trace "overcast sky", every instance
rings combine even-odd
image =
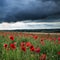
[[[6,23],[1,23],[0,26],[0,30],[9,30],[22,29],[60,29],[60,22],[55,22],[57,23],[53,22],[54,23],[50,22],[52,23],[48,22],[43,22],[39,23],[33,22],[26,23],[22,22],[10,23],[4,22]]]
[[[34,28],[39,28],[40,29],[40,27],[39,26],[41,26],[42,28],[41,23],[42,23],[42,25],[44,25],[44,27],[43,27],[44,28],[44,27],[50,26],[50,28],[53,28],[52,26],[52,24],[48,25],[45,26],[45,24],[42,23],[42,22],[49,22],[50,23],[50,22],[55,22],[53,25],[55,29],[55,27],[59,27],[60,25],[57,23],[57,26],[55,25],[56,22],[60,22],[60,0],[0,0],[0,29],[4,29],[4,27],[9,29],[9,28],[12,28],[15,27],[15,28],[19,28],[20,29],[21,27],[17,26],[16,25],[18,25],[19,24],[20,26],[22,25],[22,26],[25,26],[27,24],[27,26],[29,25],[29,27],[26,27],[26,30],[28,28],[32,29],[34,27]],[[6,23],[7,22],[8,27],[6,27],[4,26]],[[10,27],[10,25],[13,25],[14,24],[16,26]],[[27,22],[33,25],[30,25],[26,23]],[[30,27],[30,26],[33,26],[33,27]],[[38,22],[40,23],[38,24]],[[34,23],[36,24],[34,25]],[[23,29],[24,27],[22,28]],[[23,22],[21,23],[21,22]],[[34,22],[32,23],[32,22]],[[23,24],[25,24],[23,25]],[[18,22],[19,22],[19,23]],[[4,27],[3,27],[4,26]],[[9,28],[8,28],[9,27]]]

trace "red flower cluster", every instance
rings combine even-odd
[[[38,53],[40,52],[40,48],[39,47],[35,48],[30,42],[22,42],[20,43],[21,49],[21,50],[25,52],[27,48],[25,47],[29,47],[30,51]]]
[[[9,47],[13,50],[17,49],[16,48],[16,47],[12,42],[8,48],[8,45],[6,44],[4,44],[4,48],[10,49],[9,48]]]
[[[22,46],[21,49],[21,50],[25,52],[26,51],[26,47]]]
[[[30,42],[26,42],[26,46],[29,47],[31,46],[31,43]]]
[[[35,49],[33,45],[30,46],[30,51],[35,51]]]
[[[25,46],[25,42],[21,42],[20,45],[21,46]]]
[[[20,44],[21,50],[25,52],[26,51],[25,42],[21,42]]]
[[[10,48],[14,50],[15,48],[16,50],[16,46],[15,45],[11,43],[10,46]]]
[[[10,39],[13,40],[14,40],[14,36],[10,36]]]

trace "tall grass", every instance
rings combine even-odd
[[[43,37],[41,38],[37,35],[29,34],[25,34],[21,33],[23,34],[18,33],[16,34],[7,34],[3,35],[5,34],[0,35],[0,60],[60,60],[60,40],[57,39],[60,38],[59,36],[55,36],[48,38],[50,37],[46,37],[49,35],[45,36],[45,38]],[[22,47],[21,44],[23,42],[26,44],[28,42],[32,43],[30,44],[34,46],[34,51],[31,51],[30,48],[30,46],[28,47],[25,46],[27,45],[23,46],[27,49],[25,51],[20,48]],[[13,47],[11,48],[10,44],[14,44],[15,48]],[[37,49],[35,48],[40,48],[40,51],[39,49],[37,53],[35,50]],[[11,35],[14,39],[10,39]],[[7,44],[7,47],[3,45],[6,44]],[[45,57],[44,55],[45,53]]]

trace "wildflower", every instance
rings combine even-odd
[[[39,38],[37,37],[39,36],[35,35],[33,37],[35,40]]]
[[[25,44],[25,42],[21,42],[20,45],[20,46],[24,46]]]
[[[33,45],[30,46],[30,51],[34,51],[35,49]]]
[[[44,40],[41,40],[40,42],[44,47],[45,44]]]
[[[15,48],[16,50],[16,46],[14,44],[10,44],[10,48],[14,50]]]
[[[39,47],[35,49],[35,51],[36,53],[40,53],[40,48]]]
[[[42,38],[41,41],[44,41],[44,38]]]
[[[46,54],[42,54],[40,57],[40,60],[46,60]]]
[[[60,55],[60,51],[56,54]]]
[[[60,41],[60,37],[58,37],[58,41]]]
[[[14,40],[14,36],[10,36],[10,39],[13,40]]]
[[[30,47],[31,45],[30,41],[29,43],[28,41],[26,44],[27,47]]]
[[[6,44],[4,44],[4,48],[7,48],[8,45]]]
[[[25,52],[26,50],[27,49],[23,46],[22,45],[21,50]]]

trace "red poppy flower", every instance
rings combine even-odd
[[[60,51],[56,54],[60,55]]]
[[[25,52],[26,51],[26,47],[22,46],[21,49],[21,50]]]
[[[30,46],[30,51],[35,51],[35,49],[33,45]]]
[[[16,46],[14,44],[10,44],[10,48],[12,49],[16,49]]]
[[[60,41],[60,37],[58,37],[58,41]]]
[[[7,48],[8,45],[6,44],[4,44],[4,48]]]
[[[44,47],[45,44],[44,40],[41,40],[40,42]]]
[[[14,36],[10,36],[10,39],[13,40],[14,40]]]
[[[42,54],[40,57],[40,60],[46,60],[46,54]]]
[[[20,46],[24,46],[25,44],[25,42],[21,42],[20,45]]]
[[[41,38],[41,41],[44,41],[44,38]]]
[[[30,47],[31,45],[30,41],[29,43],[28,41],[26,44],[27,47]]]
[[[35,40],[39,38],[37,37],[39,36],[35,35],[33,37]]]
[[[40,52],[40,48],[39,47],[35,49],[35,52],[38,53]]]

